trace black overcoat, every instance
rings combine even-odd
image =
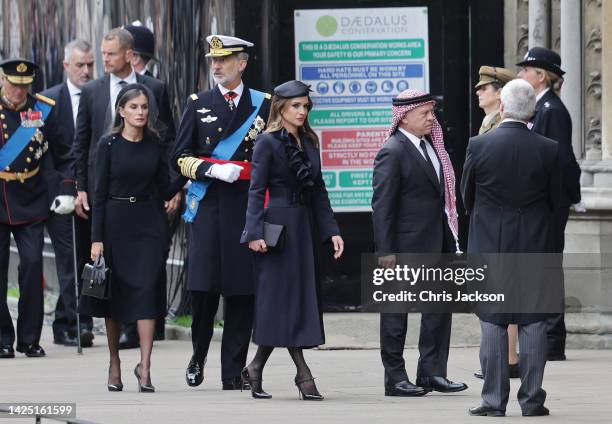
[[[296,141],[283,130],[272,133],[265,133],[257,138],[253,155],[253,167],[245,225],[241,240],[243,243],[264,238],[263,233],[264,222],[286,225],[286,241],[282,250],[263,253],[254,253],[256,289],[254,329],[253,342],[264,346],[313,347],[324,343],[324,333],[318,291],[318,279],[315,255],[316,243],[328,241],[331,237],[340,233],[332,211],[325,186],[322,178],[319,151],[305,134],[301,138],[305,154],[310,162],[311,174],[314,187],[305,194],[300,188],[300,184],[289,164],[284,144]],[[268,208],[263,208],[267,189],[269,193]]]
[[[545,253],[550,251],[551,216],[560,198],[560,180],[558,162],[558,146],[556,142],[530,131],[523,122],[504,122],[496,130],[471,138],[467,149],[461,187],[465,207],[470,216],[468,253]],[[541,320],[545,316],[538,314],[479,314],[480,319],[497,324],[525,324]]]

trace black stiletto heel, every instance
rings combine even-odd
[[[296,377],[294,381],[298,389],[299,399],[307,401],[320,401],[324,399],[324,398],[318,391],[314,382],[315,378],[313,377],[300,380]],[[309,381],[313,381],[314,393],[310,394],[304,392],[302,388],[302,384]]]
[[[251,378],[248,371],[246,366],[241,373],[241,392],[245,381],[249,382],[251,393],[253,398],[258,399],[269,399],[273,396],[264,391],[262,387],[262,378]]]
[[[118,384],[113,384],[107,383],[107,388],[109,392],[119,392],[123,390],[123,385],[120,381]],[[110,365],[109,367],[109,379],[110,377],[110,372],[111,374]]]
[[[140,379],[139,368],[141,364],[137,364],[134,370],[134,375],[136,376],[138,383],[139,392],[148,393],[150,393],[155,392],[155,388],[151,383],[141,384]]]

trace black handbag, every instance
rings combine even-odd
[[[276,250],[280,250],[284,247],[286,235],[286,226],[284,225],[272,224],[264,221],[264,241],[269,249]]]
[[[93,264],[87,263],[85,265],[81,276],[82,280],[82,295],[88,296],[104,300],[107,300],[111,298],[110,285],[110,269],[106,267],[104,257],[100,254]]]

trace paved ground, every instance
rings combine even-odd
[[[100,423],[281,423],[285,424],[308,423],[476,423],[487,419],[467,416],[467,409],[479,403],[480,381],[472,377],[472,371],[478,367],[476,348],[452,348],[448,373],[452,379],[466,381],[470,387],[467,391],[452,395],[430,394],[422,398],[386,398],[382,392],[382,370],[378,350],[314,350],[306,354],[325,401],[316,403],[299,401],[292,381],[295,371],[286,351],[280,350],[273,353],[265,373],[264,388],[275,396],[270,400],[253,400],[248,393],[220,391],[219,343],[213,343],[204,384],[196,389],[187,388],[183,376],[191,345],[183,341],[158,342],[154,350],[152,377],[158,392],[153,394],[139,394],[132,370],[138,359],[138,350],[122,351],[124,392],[110,393],[106,391],[107,353],[102,335],[96,338],[94,347],[85,350],[83,356],[77,356],[76,350],[51,344],[50,328],[45,326],[42,344],[49,355],[42,359],[25,358],[21,355],[11,360],[0,360],[0,402],[18,401],[41,402],[76,402],[78,417]],[[612,419],[612,355],[610,351],[574,350],[568,352],[569,361],[548,363],[545,378],[545,388],[548,392],[547,404],[553,415],[543,418],[522,418],[516,400],[517,381],[513,380],[507,422],[522,421],[556,423],[610,423]],[[410,377],[414,378],[417,350],[407,348],[406,355]],[[30,420],[0,419],[0,424],[12,422],[24,424]]]

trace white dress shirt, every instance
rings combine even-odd
[[[75,85],[67,78],[67,85],[70,97],[72,109],[73,119],[74,125],[76,129],[76,124],[81,94],[81,89]]]
[[[425,140],[425,144],[428,154],[436,173],[439,181],[440,179],[440,163],[433,147],[429,141]],[[427,160],[420,146],[421,138],[418,137],[412,134],[400,127],[397,128],[409,139],[419,152],[425,160]]]
[[[132,68],[131,74],[126,77],[122,79],[111,73],[110,76],[110,104],[111,110],[112,118],[113,122],[115,118],[115,104],[119,93],[122,87],[122,84],[120,84],[120,81],[124,81],[128,84],[138,83],[137,82],[136,74]]]
[[[545,89],[538,94],[536,96],[536,102],[540,100],[550,89],[549,87]]]
[[[236,108],[237,108],[242,95],[244,89],[244,85],[242,81],[241,81],[239,85],[239,86],[232,90],[226,89],[223,85],[219,84],[218,83],[219,90],[224,97],[227,92],[232,91],[238,95],[234,97],[233,102]]]

